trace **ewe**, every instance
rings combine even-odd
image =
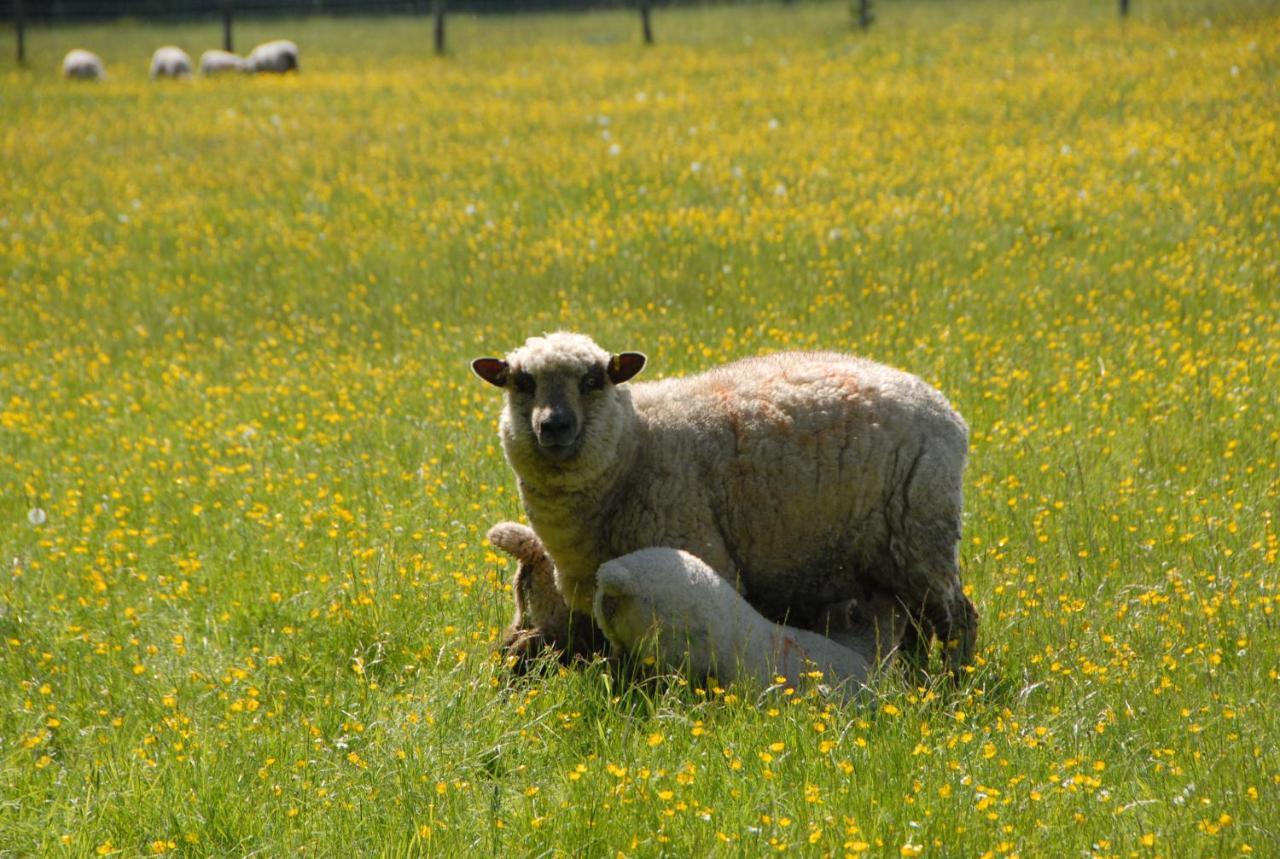
[[[67,53],[63,60],[62,69],[63,76],[69,78],[98,80],[106,78],[105,67],[100,57],[89,51],[82,49],[73,49]]]
[[[246,61],[246,69],[252,72],[267,72],[280,73],[299,69],[298,54],[298,48],[292,41],[284,40],[276,40],[259,45],[252,50]]]
[[[244,71],[246,64],[244,59],[233,53],[223,50],[211,49],[203,52],[199,61],[199,69],[202,74],[207,76],[232,71]]]
[[[961,482],[967,451],[967,426],[940,393],[914,376],[858,357],[836,353],[784,353],[742,360],[696,376],[626,386],[647,360],[635,351],[611,355],[584,335],[561,332],[531,339],[504,359],[482,357],[472,363],[477,375],[507,392],[499,430],[528,518],[554,563],[557,587],[575,613],[592,612],[597,571],[605,562],[651,546],[683,550],[699,559],[736,588],[765,618],[817,630],[829,606],[880,589],[895,597],[910,615],[906,649],[915,660],[926,659],[930,633],[938,635],[953,673],[972,660],[978,618],[960,583],[957,549],[961,527]]]
[[[192,63],[190,57],[181,48],[174,46],[164,46],[156,50],[153,54],[150,67],[150,76],[152,80],[165,77],[174,78],[182,78],[190,76],[192,72]]]

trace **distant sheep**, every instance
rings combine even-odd
[[[632,351],[611,355],[584,335],[561,332],[531,339],[504,358],[479,358],[472,365],[478,376],[507,392],[500,433],[529,520],[555,563],[557,588],[575,612],[592,612],[597,570],[606,562],[643,548],[665,547],[687,551],[735,586],[764,617],[815,630],[828,606],[878,589],[896,598],[912,616],[905,648],[916,661],[926,659],[930,633],[944,641],[944,658],[955,673],[973,659],[978,617],[960,582],[957,551],[961,530],[962,474],[967,454],[968,427],[940,393],[911,374],[850,355],[835,353],[784,353],[742,360],[696,376],[623,386],[643,368],[646,356]]]
[[[252,50],[246,61],[246,67],[248,71],[260,73],[264,72],[281,73],[299,69],[298,48],[292,41],[284,40],[276,40],[259,45]]]
[[[587,657],[600,650],[604,643],[587,615],[573,616],[554,585],[554,566],[535,533],[529,527],[513,522],[502,522],[491,528],[486,536],[492,545],[515,558],[518,564],[512,585],[516,611],[503,639],[502,652],[511,659],[513,666],[518,673],[527,672],[536,656],[549,649],[556,652],[564,663],[578,656]]]
[[[225,72],[244,71],[246,67],[245,59],[233,53],[223,50],[211,49],[203,52],[199,61],[199,69],[202,74],[207,76]]]
[[[188,54],[180,48],[175,46],[164,46],[156,50],[153,54],[150,67],[150,78],[154,80],[160,78],[180,78],[189,77],[192,72],[192,63]]]
[[[660,670],[687,670],[699,679],[712,675],[722,682],[749,679],[765,687],[778,682],[799,690],[811,677],[851,698],[862,689],[878,666],[892,657],[905,626],[893,599],[881,594],[868,601],[853,599],[827,609],[821,628],[826,635],[769,621],[751,606],[731,584],[692,554],[669,548],[647,548],[604,563],[598,572],[594,600],[594,618],[613,647],[637,656],[652,657]]]
[[[82,49],[73,49],[65,55],[62,65],[62,72],[65,78],[100,80],[106,77],[105,67],[100,57],[90,51]]]

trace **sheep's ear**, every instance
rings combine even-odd
[[[505,360],[489,357],[476,358],[472,363],[472,369],[480,378],[497,387],[505,387],[509,376],[509,365]]]
[[[647,360],[644,354],[636,352],[624,352],[611,357],[608,367],[608,375],[611,382],[616,385],[624,383],[638,374],[644,366]]]

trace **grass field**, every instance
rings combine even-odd
[[[216,25],[39,28],[28,34],[30,69],[0,68],[0,855],[469,855],[1271,856],[1280,855],[1280,520],[1280,3],[1141,2],[1122,26],[1112,4],[907,2],[879,4],[876,28],[858,35],[843,4],[658,11],[656,47],[643,49],[633,13],[453,21],[450,57],[430,58],[426,19],[241,23],[239,47],[276,35],[300,42],[301,75],[150,84],[145,75],[152,48],[175,41],[195,55],[219,41]],[[917,373],[944,390],[972,425],[962,570],[983,619],[978,666],[961,689],[886,679],[862,708],[740,687],[617,684],[603,664],[510,685],[493,649],[510,612],[509,567],[483,544],[484,530],[520,509],[495,436],[499,398],[470,374],[467,362],[559,326],[587,331],[608,348],[646,351],[651,379],[785,347],[848,348]],[[110,68],[103,84],[63,82],[57,64],[70,47],[98,49]]]

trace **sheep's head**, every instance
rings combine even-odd
[[[616,387],[634,377],[644,367],[645,355],[636,352],[608,353],[584,335],[559,332],[542,337],[534,337],[502,359],[489,357],[473,360],[473,371],[484,380],[506,391],[507,403],[502,422],[503,440],[518,472],[530,455],[543,463],[568,463],[590,446],[593,439],[613,428],[607,416],[617,407]]]

